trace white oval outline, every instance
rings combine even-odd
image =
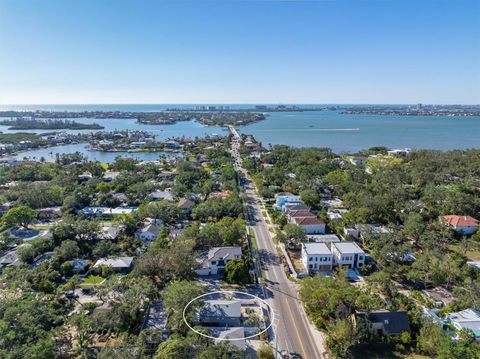
[[[275,318],[275,314],[272,306],[263,299],[255,295],[249,293],[238,291],[226,291],[220,290],[222,291],[215,291],[206,293],[201,295],[194,298],[189,302],[187,304],[184,308],[182,313],[183,319],[188,328],[197,334],[210,339],[222,341],[230,341],[245,340],[259,336],[269,330],[272,326]],[[224,293],[233,294],[243,294],[254,298],[259,300],[265,304],[269,309],[271,313],[271,317],[270,324],[262,331],[256,334],[247,337],[230,339],[232,338],[220,338],[211,336],[200,332],[192,327],[188,322],[185,317],[185,313],[187,308],[196,300],[200,298],[214,294],[226,294]]]

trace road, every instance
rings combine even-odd
[[[322,337],[315,333],[308,321],[298,296],[298,284],[288,279],[273,241],[261,209],[261,201],[256,194],[252,184],[248,180],[243,179],[247,203],[247,222],[254,232],[258,248],[258,252],[264,273],[265,285],[265,298],[274,310],[274,322],[273,328],[275,335],[273,344],[277,349],[277,353],[288,353],[292,358],[313,359],[322,358]],[[238,151],[239,147],[239,139],[233,130],[234,139],[232,143],[232,150],[234,157],[236,170],[241,173],[241,177],[246,178],[246,170],[242,167]]]

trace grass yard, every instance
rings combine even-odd
[[[90,275],[84,279],[80,285],[82,287],[88,287],[92,286],[99,285],[106,279],[100,276]]]

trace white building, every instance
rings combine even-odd
[[[332,242],[331,246],[332,252],[334,256],[334,264],[342,266],[346,266],[349,268],[359,268],[363,266],[365,262],[365,252],[354,242]]]
[[[446,321],[452,324],[455,328],[459,330],[466,329],[471,330],[474,334],[477,342],[480,342],[480,313],[472,309],[466,309],[459,312],[451,313],[446,314]]]
[[[302,262],[305,268],[310,272],[322,270],[331,270],[333,265],[333,257],[332,253],[328,247],[325,243],[302,243],[301,256]]]
[[[445,215],[440,217],[440,221],[456,230],[457,231],[462,232],[466,235],[470,235],[475,233],[478,229],[480,225],[480,221],[470,216],[449,215]]]
[[[137,237],[143,241],[151,241],[155,240],[158,236],[162,228],[162,226],[157,224],[151,223],[147,224],[147,225],[135,232],[136,237]]]
[[[325,232],[325,228],[326,226],[324,222],[319,219],[315,217],[294,217],[293,222],[293,223],[298,225],[304,230],[306,234],[324,234]]]
[[[215,247],[209,250],[207,254],[200,257],[197,261],[201,264],[201,268],[196,270],[197,275],[216,275],[225,271],[226,264],[233,259],[240,259],[242,255],[241,247],[231,246],[229,247]]]

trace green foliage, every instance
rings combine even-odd
[[[3,225],[10,227],[22,227],[28,230],[28,227],[34,220],[36,216],[35,211],[29,207],[24,205],[12,208],[1,218]]]
[[[194,218],[202,221],[213,220],[219,220],[223,217],[227,216],[237,218],[243,211],[243,209],[241,201],[239,197],[231,194],[228,198],[218,198],[210,199],[198,205],[193,209],[192,214]]]
[[[167,285],[163,294],[163,303],[166,310],[171,312],[168,323],[170,327],[183,332],[187,332],[187,328],[183,320],[183,312],[187,304],[193,299],[203,294],[205,290],[195,282],[182,280],[183,281],[176,281],[172,282]],[[187,319],[192,320],[194,311],[201,305],[202,300],[197,300],[190,305],[186,314]]]
[[[268,344],[264,343],[259,349],[257,349],[256,353],[259,359],[274,359],[274,354],[273,350]]]
[[[226,274],[225,279],[226,277],[227,282],[231,283],[242,284],[249,283],[250,281],[249,268],[247,263],[242,259],[231,259],[226,265]]]
[[[353,346],[359,342],[359,336],[353,324],[350,319],[339,319],[329,323],[327,329],[327,334],[326,343],[330,351],[335,357],[340,358],[345,358],[349,357],[350,350]]]

